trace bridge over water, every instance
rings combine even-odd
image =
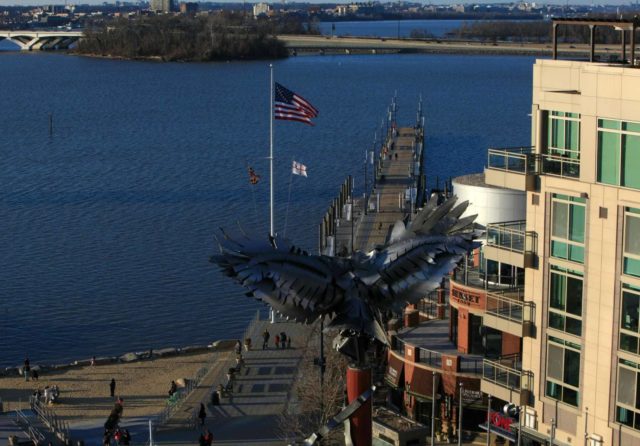
[[[0,41],[6,39],[18,45],[23,51],[42,50],[67,49],[71,45],[80,39],[85,34],[81,31],[61,30],[50,31],[42,30],[18,30],[4,31],[0,30]]]

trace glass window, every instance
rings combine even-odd
[[[582,302],[583,284],[582,273],[553,266],[550,275],[549,310],[549,327],[569,333],[576,336],[581,336],[582,324]]]
[[[616,397],[616,422],[620,423],[636,430],[640,430],[640,365],[630,361],[619,359],[617,379],[618,379]]]
[[[597,181],[602,183],[640,189],[640,178],[638,174],[640,167],[640,123],[598,119],[598,142]]]
[[[622,136],[622,185],[640,190],[640,135],[634,135],[626,134]]]
[[[548,116],[549,121],[548,148],[548,152],[553,155],[559,155],[568,157],[574,159],[579,159],[580,149],[580,114],[552,111]]]
[[[570,197],[558,194],[552,194],[551,236],[551,256],[564,259],[580,263],[584,263],[585,220],[585,206],[586,200],[578,197]]]
[[[640,354],[638,350],[640,337],[639,323],[640,313],[640,290],[627,284],[623,284],[622,295],[620,323],[620,334],[619,349],[636,354]]]
[[[547,344],[547,362],[546,395],[551,398],[555,399],[574,406],[579,406],[580,364],[580,346],[574,343],[555,337],[549,336]]]
[[[640,277],[640,209],[630,208],[625,208],[624,225],[624,241],[623,264],[623,273],[629,275]]]

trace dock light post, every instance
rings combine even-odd
[[[462,446],[462,427],[463,405],[463,384],[462,381],[459,385],[459,410],[458,421],[459,425],[458,430],[458,446]]]
[[[550,438],[550,445],[552,446],[554,445],[555,433],[556,422],[555,418],[553,418],[551,419]]]
[[[491,430],[490,416],[491,406],[491,399],[492,399],[491,395],[488,395],[487,416],[487,433],[486,446],[490,446]]]
[[[432,402],[431,425],[431,446],[435,446],[435,416],[436,394],[436,373],[435,370],[432,374]]]

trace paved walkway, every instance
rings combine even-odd
[[[414,142],[416,145],[415,128],[399,128],[397,136],[391,138],[388,144],[389,148],[386,155],[382,161],[382,165],[376,177],[376,184],[369,201],[377,206],[379,196],[379,208],[363,216],[359,222],[355,239],[355,248],[364,251],[368,251],[379,245],[386,243],[396,221],[404,219],[410,210],[405,199],[405,192],[414,182],[413,170],[419,163],[414,157]],[[339,232],[338,238],[342,237]]]
[[[252,340],[252,349],[243,353],[245,364],[235,380],[232,396],[223,398],[219,406],[210,405],[210,395],[220,382],[224,384],[226,369],[222,368],[216,376],[207,377],[208,386],[203,384],[185,404],[183,414],[171,419],[167,425],[159,429],[154,439],[159,445],[185,445],[196,444],[201,431],[201,426],[194,426],[190,421],[194,410],[199,407],[201,402],[206,405],[208,414],[204,425],[213,433],[215,444],[282,445],[287,443],[281,437],[279,426],[280,415],[284,412],[289,401],[298,366],[306,348],[311,330],[310,326],[289,322],[279,322],[272,324],[266,320],[254,323],[249,334]],[[293,339],[290,349],[275,348],[274,343],[275,335],[284,332]],[[268,349],[262,350],[262,334],[266,328],[271,336]]]

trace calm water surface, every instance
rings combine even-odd
[[[224,279],[207,259],[215,250],[213,235],[219,226],[232,227],[241,219],[248,230],[266,234],[268,226],[268,138],[269,74],[267,62],[200,64],[170,64],[101,60],[53,54],[0,52],[2,70],[0,155],[0,365],[18,365],[27,353],[34,363],[46,363],[153,348],[186,345],[239,336],[259,304],[243,296],[242,290]],[[425,100],[427,128],[427,167],[431,180],[479,171],[484,167],[487,147],[528,144],[532,57],[420,55],[297,57],[275,63],[276,79],[311,100],[321,112],[315,127],[283,121],[276,122],[277,227],[308,250],[315,251],[318,222],[347,174],[353,174],[361,186],[363,153],[371,144],[391,97],[397,89],[400,123],[413,124],[419,93]],[[284,225],[291,159],[306,163],[309,179],[294,178],[287,229]],[[249,187],[246,165],[251,164],[264,179],[255,188]],[[48,114],[53,113],[54,133],[49,136]]]

